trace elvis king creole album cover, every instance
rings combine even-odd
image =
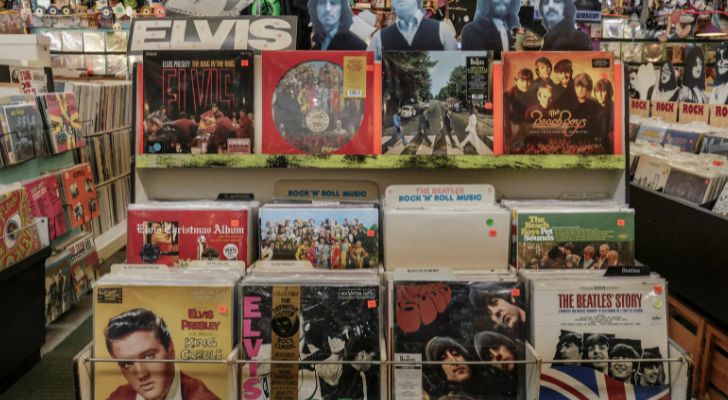
[[[508,52],[503,57],[503,106],[504,123],[503,154],[615,154],[621,150],[621,137],[614,133],[622,131],[621,124],[625,121],[619,121],[615,113],[619,108],[614,107],[621,99],[622,87],[614,84],[615,79],[613,54],[607,52]]]

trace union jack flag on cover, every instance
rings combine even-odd
[[[552,368],[544,369],[541,375],[540,400],[665,400],[670,400],[669,385],[647,386],[632,385],[610,377],[592,368],[572,365],[573,366],[557,366]]]

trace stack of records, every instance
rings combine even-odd
[[[508,249],[510,226],[510,216],[508,210],[495,204],[495,191],[491,185],[391,185],[386,190],[383,212],[383,237],[384,267],[388,270],[403,268],[430,267],[434,265],[445,268],[475,270],[508,268]]]
[[[718,198],[728,177],[728,159],[718,154],[711,154],[707,153],[697,154],[682,152],[676,148],[664,147],[664,148],[646,145],[639,145],[629,150],[635,156],[637,164],[633,178],[635,184],[644,188],[664,193],[698,205],[710,203]]]
[[[83,124],[83,133],[86,135],[128,126],[131,124],[131,111],[132,88],[130,81],[97,81],[89,82],[70,81],[62,83],[64,92],[73,92],[78,102],[79,117]]]
[[[173,266],[188,260],[241,260],[248,266],[253,258],[253,241],[255,236],[254,217],[258,204],[254,202],[180,201],[182,202],[156,202],[129,205],[127,222],[127,261],[131,263],[140,263],[163,264]]]
[[[634,265],[634,210],[623,205],[608,201],[601,202],[555,201],[537,201],[507,201],[503,203],[512,210],[513,228],[513,262],[517,268],[540,269],[605,269],[610,266]]]
[[[82,124],[78,112],[75,95],[72,93],[50,93],[38,96],[38,103],[45,113],[44,126],[49,135],[50,149],[53,154],[62,153],[71,149],[80,148],[85,146],[85,142],[81,134]]]
[[[654,360],[668,357],[667,316],[667,289],[665,280],[657,276],[629,277],[605,277],[587,273],[566,275],[550,272],[525,274],[529,289],[531,323],[529,334],[537,353],[547,359],[552,354],[556,363],[543,365],[540,398],[564,398],[561,382],[572,382],[580,384],[597,393],[611,393],[615,390],[633,394],[635,398],[662,398],[669,393],[668,364]]]
[[[44,217],[48,219],[50,238],[52,240],[66,233],[69,228],[61,196],[58,180],[58,175],[45,175],[30,181],[24,183],[24,186],[27,191],[30,198],[33,217]]]
[[[264,205],[260,211],[260,260],[308,260],[315,268],[330,269],[346,269],[379,268],[379,210],[372,204],[348,204],[342,203],[312,204],[278,203]]]
[[[0,157],[4,159],[4,165],[14,165],[33,158],[44,156],[46,152],[46,143],[42,116],[33,96],[23,95],[0,96],[0,149],[2,153]]]
[[[525,360],[525,338],[528,319],[525,306],[525,292],[514,274],[505,273],[454,273],[442,270],[428,273],[396,270],[389,284],[390,307],[389,311],[392,361],[404,363],[394,365],[393,398],[401,400],[456,398],[471,399],[525,399],[525,369],[508,361]],[[480,361],[503,363],[483,365],[468,364]],[[420,365],[423,361],[452,363]],[[464,364],[451,364],[459,360]]]
[[[98,197],[93,178],[89,164],[83,163],[59,172],[62,190],[62,195],[65,207],[66,205],[71,228],[76,228],[98,217],[99,213],[98,206]]]
[[[278,273],[255,272],[244,280],[242,286],[242,340],[241,353],[242,359],[259,362],[245,364],[242,368],[242,396],[247,399],[369,399],[386,398],[386,376],[379,363],[383,359],[382,312],[379,276],[373,271],[313,271],[282,276]],[[301,361],[293,364],[264,363],[270,361]],[[331,362],[310,364],[306,361]],[[335,364],[340,361],[360,363]]]
[[[66,250],[53,255],[46,260],[45,267],[45,309],[46,325],[56,320],[68,310],[74,302],[71,286],[70,270],[71,256]]]
[[[20,186],[0,186],[0,271],[18,262],[40,250],[41,246],[41,241],[32,216],[30,198],[25,188]]]
[[[231,353],[235,342],[234,328],[236,317],[235,286],[241,276],[220,270],[215,273],[203,270],[147,271],[135,272],[133,268],[129,271],[113,272],[100,279],[94,288],[93,357],[112,360],[93,363],[93,382],[94,398],[161,398],[167,396],[180,398],[231,399],[237,391],[230,385],[225,360]],[[212,361],[220,364],[174,363],[169,360]],[[157,364],[148,360],[161,360]],[[125,361],[114,362],[114,358]]]

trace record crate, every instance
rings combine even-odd
[[[723,400],[728,398],[728,334],[708,322],[705,334],[705,343],[701,367],[699,395],[699,400]]]
[[[668,302],[669,306],[668,311],[668,331],[669,337],[684,349],[686,353],[691,354],[695,366],[693,375],[691,380],[692,384],[692,395],[696,395],[699,387],[702,365],[701,361],[703,356],[706,331],[706,322],[704,318],[674,296],[668,296]]]
[[[474,366],[480,365],[516,364],[523,367],[525,392],[513,397],[513,400],[535,400],[540,398],[540,388],[545,387],[557,387],[544,375],[540,373],[542,366],[554,363],[554,360],[544,361],[527,342],[525,359],[513,361],[429,361],[405,360],[341,361],[278,361],[256,362],[257,365],[270,364],[282,365],[293,364],[379,364],[382,369],[381,376],[381,396],[367,397],[373,399],[386,399],[409,400],[413,395],[397,397],[396,392],[406,391],[407,387],[412,388],[412,379],[398,383],[394,382],[394,373],[398,370],[408,370],[416,372],[427,365],[465,364]],[[667,357],[648,361],[669,363],[670,393],[658,398],[674,400],[691,400],[691,376],[693,368],[692,359],[678,344],[670,339]],[[117,362],[118,360],[92,358],[93,341],[74,357],[73,366],[75,393],[75,400],[93,400],[92,370],[91,365],[97,362]],[[241,368],[251,361],[239,359],[239,345],[224,360],[204,361],[176,360],[165,361],[180,364],[192,363],[226,364],[229,388],[234,388],[229,400],[246,398],[238,391],[241,387]],[[583,395],[592,396],[608,396],[607,393],[588,392]],[[586,364],[599,361],[578,360],[571,363]],[[159,362],[159,360],[124,360],[139,362]],[[728,347],[728,337],[723,336],[724,345]],[[629,360],[600,360],[601,362],[618,361],[624,362]],[[567,360],[557,360],[561,364],[569,364]],[[724,357],[721,362],[728,366],[728,360]],[[728,377],[728,367],[722,372]],[[644,360],[632,360],[638,362]]]
[[[32,368],[41,358],[41,348],[45,341],[45,260],[52,254],[49,239],[48,222],[47,218],[35,218],[33,223],[20,229],[38,229],[41,246],[37,252],[0,271],[0,304],[8,305],[4,310],[4,328],[0,333],[0,357],[3,361],[0,365],[0,392],[7,388],[21,376]],[[0,242],[7,236],[16,234],[19,230],[0,235]]]

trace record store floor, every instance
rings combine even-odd
[[[92,337],[91,296],[87,295],[61,318],[47,327],[46,342],[41,351],[42,357],[41,361],[2,394],[0,394],[0,400],[75,400],[75,393],[72,362],[74,356],[86,345],[90,342]],[[122,249],[104,262],[102,266],[102,271],[108,272],[110,265],[114,263],[125,262],[125,249]]]

